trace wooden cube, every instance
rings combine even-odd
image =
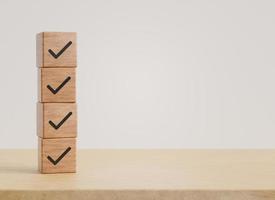
[[[37,103],[37,135],[42,138],[72,138],[77,136],[77,107],[76,103]]]
[[[74,32],[43,32],[36,35],[37,42],[36,40],[37,48],[37,66],[40,67],[76,67],[77,65],[76,44],[76,33]]]
[[[39,87],[37,88],[39,89],[38,94],[38,98],[40,102],[75,102],[76,100],[76,72],[75,68],[41,68],[37,71],[39,71],[38,80]]]
[[[74,138],[46,139],[39,138],[39,149],[38,162],[39,169],[41,173],[63,173],[76,172],[76,139]]]

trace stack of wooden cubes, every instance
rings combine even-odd
[[[37,131],[39,147],[38,158],[39,162],[38,166],[41,173],[57,173],[76,172],[76,148],[77,126],[76,86],[76,70],[77,62],[76,33],[70,32],[43,32],[38,34],[37,35],[37,55],[38,77],[38,90],[37,117]]]

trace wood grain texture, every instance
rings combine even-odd
[[[52,103],[61,102],[75,102],[76,100],[76,72],[75,68],[40,68],[39,71],[39,78],[38,78],[40,82],[38,85],[39,86],[38,97],[40,102],[54,102]],[[53,89],[57,89],[69,76],[70,80],[55,94],[46,86],[50,85]]]
[[[37,119],[38,124],[37,125],[37,135],[42,138],[72,138],[77,137],[77,107],[76,103],[37,103],[37,108],[38,112]],[[54,123],[55,126],[51,126],[50,122]],[[60,127],[57,128],[57,127],[60,123]],[[63,124],[62,120],[64,120]]]
[[[62,67],[76,67],[77,65],[77,44],[76,37],[77,37],[75,32],[43,32],[38,34],[37,34],[36,38],[37,50],[36,48],[37,54],[37,66],[40,67],[53,67],[57,68]],[[72,42],[70,46],[57,58],[56,58],[49,53],[49,50],[51,50],[56,54],[62,50],[68,43],[68,42]]]
[[[41,173],[69,173],[76,172],[76,138],[68,138],[48,139],[38,138],[39,142],[39,150],[38,163],[39,169]],[[57,164],[53,164],[49,159],[49,156],[55,161],[59,160],[58,159],[69,147],[70,149],[62,158]]]
[[[185,190],[187,191],[179,190],[117,190],[96,190],[58,191],[54,191],[1,191],[0,192],[0,199],[7,200],[72,200],[274,200],[275,195],[275,191],[201,191]]]
[[[11,199],[30,200],[48,199],[53,200],[57,199],[61,200],[82,199],[103,199],[113,200],[122,199],[137,200],[144,199],[201,200],[275,200],[275,150],[78,150],[78,172],[66,174],[41,174],[37,171],[36,160],[37,150],[0,150],[0,199],[11,200]]]

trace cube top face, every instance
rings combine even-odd
[[[75,32],[43,32],[38,34],[36,38],[37,42],[37,66],[40,67],[57,67],[55,68],[62,67],[76,67],[77,65],[77,48],[76,41],[77,43],[76,37],[77,37]]]
[[[75,103],[38,103],[37,106],[38,115],[37,118],[38,123],[37,126],[37,133],[39,137],[44,138],[75,138],[77,135],[77,107]]]
[[[75,102],[76,100],[76,72],[75,68],[40,68],[39,71],[39,75],[38,82],[39,86],[38,97],[40,102],[51,102],[55,103],[60,102]]]
[[[46,139],[39,138],[39,164],[38,162],[39,168],[41,173],[57,173],[76,172],[76,139],[74,138]]]

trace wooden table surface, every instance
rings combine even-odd
[[[68,200],[72,199],[111,200],[125,199],[134,200],[151,199],[162,200],[167,199],[202,200],[254,200],[275,200],[275,150],[78,150],[77,174],[39,174],[37,170],[37,150],[0,150],[0,199],[7,200],[11,199],[36,200],[42,199],[45,200],[49,199]]]

